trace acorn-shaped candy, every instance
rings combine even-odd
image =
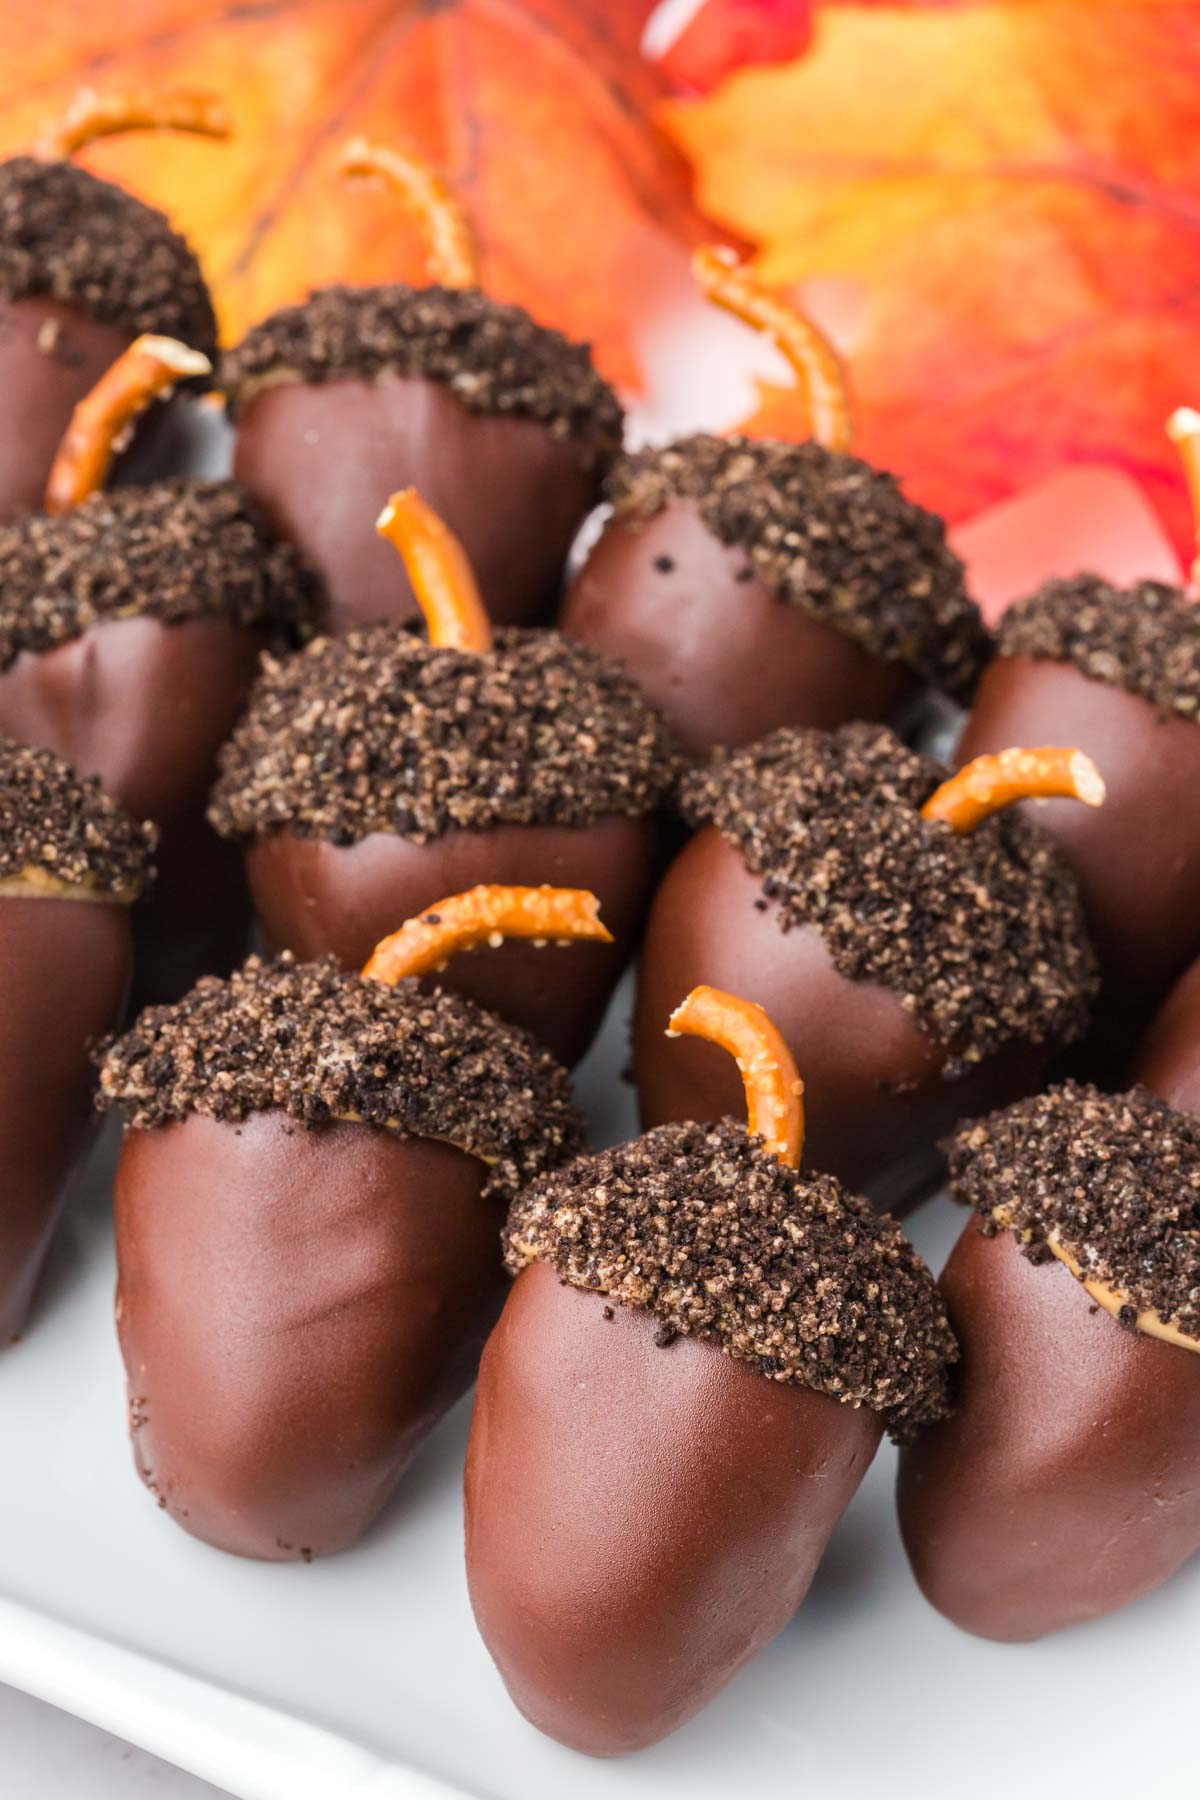
[[[469,1385],[504,1289],[499,1240],[504,1207],[521,1184],[579,1149],[582,1134],[565,1071],[524,1034],[455,995],[341,973],[331,961],[298,965],[287,956],[274,964],[252,959],[227,982],[208,977],[174,1007],[151,1009],[105,1054],[101,1097],[128,1121],[116,1181],[119,1324],[137,1469],[162,1506],[190,1533],[235,1554],[281,1561],[329,1553],[357,1541],[390,1497],[420,1441]],[[388,980],[458,947],[462,933],[415,921],[382,949]],[[529,921],[560,938],[594,933],[592,897],[550,893],[526,902]]]
[[[1049,735],[1076,744],[1103,768],[1109,797],[1100,814],[1055,803],[1040,815],[1077,877],[1105,983],[1097,1024],[1107,1039],[1126,1046],[1200,948],[1200,811],[1194,803],[1200,780],[1200,615],[1190,594],[1154,580],[1119,589],[1093,573],[1052,581],[1006,612],[999,627],[998,654],[983,678],[957,754],[962,761],[1014,742],[1035,742]],[[1183,412],[1171,422],[1190,471],[1200,476],[1200,417]]]
[[[1200,961],[1196,961],[1180,978],[1155,1016],[1133,1060],[1131,1079],[1180,1110],[1200,1114]]]
[[[415,482],[467,548],[492,618],[502,624],[541,622],[556,605],[570,542],[596,499],[604,469],[621,442],[622,412],[616,397],[594,368],[587,348],[536,322],[523,308],[494,301],[480,290],[469,231],[450,194],[419,159],[403,152],[354,144],[345,153],[349,173],[384,176],[424,221],[436,286],[327,287],[261,321],[222,361],[221,380],[237,430],[234,471],[324,578],[328,593],[327,628],[332,632],[417,614],[416,599],[373,532],[378,496]]]
[[[643,1122],[723,1117],[737,1101],[737,1086],[727,1061],[700,1043],[669,1052],[656,1025],[672,999],[706,972],[722,984],[768,1006],[805,1075],[812,1105],[809,1163],[894,1212],[912,1204],[940,1175],[936,1141],[963,1115],[1029,1091],[1055,1051],[1085,1028],[1095,984],[1094,961],[1070,871],[1037,826],[1006,809],[1018,794],[1069,793],[1096,804],[1104,786],[1089,760],[1068,750],[1010,751],[947,780],[940,764],[905,747],[885,726],[858,723],[829,734],[788,729],[741,751],[722,752],[683,779],[682,808],[697,830],[655,894],[640,962],[634,1060]]]
[[[787,724],[831,728],[847,720],[890,718],[928,684],[960,698],[969,695],[990,648],[990,639],[965,588],[962,564],[947,545],[942,521],[905,498],[893,477],[852,455],[849,409],[836,354],[809,322],[713,249],[698,252],[697,271],[709,297],[769,332],[791,357],[809,394],[814,436],[810,442],[695,435],[619,457],[605,486],[614,511],[567,596],[562,630],[622,662],[693,753],[749,742]]]
[[[914,1571],[928,1599],[954,1623],[982,1636],[1019,1642],[1108,1613],[1160,1586],[1200,1545],[1200,1122],[1137,1089],[1116,1096],[1070,1082],[963,1128],[949,1149],[953,1190],[981,1215],[964,1230],[940,1282],[962,1352],[951,1416],[903,1453],[899,1489],[901,1526]]]
[[[97,95],[88,91],[33,153],[0,161],[0,392],[4,394],[5,428],[0,437],[0,521],[40,506],[56,451],[77,405],[135,338],[146,333],[182,340],[206,360],[215,355],[218,326],[197,257],[161,213],[122,189],[73,165],[68,158],[96,138],[132,129],[172,129],[221,138],[229,132],[223,108],[209,96],[191,93]],[[182,372],[184,378],[203,372],[198,366]]]
[[[87,1142],[93,1084],[90,1041],[116,1026],[128,992],[131,967],[130,907],[148,880],[154,830],[129,818],[94,781],[81,780],[58,756],[0,737],[0,1346],[11,1342],[22,1330],[71,1175]]]
[[[254,903],[269,944],[307,958],[333,953],[344,967],[358,967],[398,914],[416,914],[448,893],[480,883],[539,883],[588,889],[598,894],[612,941],[582,947],[563,968],[528,943],[453,964],[445,984],[532,1031],[567,1063],[583,1055],[636,942],[654,876],[657,844],[656,813],[674,784],[677,756],[665,724],[616,665],[551,633],[502,629],[493,639],[462,548],[411,490],[390,501],[382,526],[404,551],[431,628],[429,643],[405,626],[380,625],[339,638],[319,639],[288,661],[267,661],[242,723],[225,751],[209,817],[224,836],[244,842]]]
[[[315,608],[315,586],[292,547],[278,543],[250,499],[232,483],[174,481],[95,492],[105,445],[111,447],[111,415],[96,414],[57,463],[67,493],[80,498],[58,517],[34,513],[0,529],[0,731],[55,750],[85,774],[93,774],[135,816],[153,819],[161,831],[161,884],[138,920],[137,991],[144,1000],[176,997],[206,970],[228,971],[244,952],[250,910],[238,854],[214,833],[204,817],[220,748],[240,715],[263,645],[296,640],[308,631]],[[135,384],[139,378],[135,353],[128,354],[108,378],[124,369]]]
[[[932,1278],[897,1227],[827,1176],[799,1174],[802,1087],[786,1047],[761,1008],[702,987],[671,1018],[673,1032],[696,1032],[732,1053],[744,1073],[750,1124],[672,1125],[538,1179],[514,1203],[506,1229],[507,1263],[517,1279],[483,1357],[465,1478],[469,1591],[481,1633],[518,1708],[542,1731],[577,1749],[604,1756],[648,1746],[685,1722],[786,1625],[805,1595],[832,1531],[870,1464],[885,1426],[899,1439],[942,1415],[953,1342]]]

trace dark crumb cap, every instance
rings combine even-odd
[[[568,1283],[653,1312],[675,1334],[696,1336],[755,1366],[770,1379],[803,1384],[854,1407],[866,1405],[881,1414],[898,1441],[947,1413],[947,1367],[959,1354],[931,1273],[892,1219],[876,1215],[866,1200],[844,1193],[833,1177],[788,1170],[742,1127],[726,1121],[716,1125],[665,1125],[626,1145],[578,1159],[533,1184],[515,1202],[505,1229],[506,1261],[514,1275],[534,1259],[550,1264]]]
[[[266,660],[243,721],[226,747],[209,817],[224,837],[248,838],[278,829],[344,844],[383,831],[423,844],[453,829],[482,830],[498,824],[585,825],[607,816],[637,817],[652,812],[673,788],[678,761],[667,727],[618,664],[551,632],[498,630],[494,651],[483,656],[433,647],[406,627],[384,624],[332,639],[320,637],[291,659]]]
[[[605,462],[620,446],[624,415],[614,392],[596,371],[588,348],[535,321],[522,307],[497,302],[478,290],[392,285],[367,287],[333,286],[312,293],[303,304],[282,308],[258,324],[222,360],[220,379],[234,415],[263,383],[292,377],[309,383],[400,374],[444,382],[471,412],[518,415],[545,423],[557,436],[575,440]]]
[[[523,1183],[578,1152],[584,1140],[582,1121],[572,1106],[570,1076],[531,1036],[464,999],[439,990],[427,996],[411,981],[393,987],[340,972],[332,959],[300,965],[286,954],[274,963],[253,957],[227,980],[206,976],[178,1004],[148,1008],[125,1035],[101,1047],[99,1106],[117,1109],[133,1127],[152,1130],[195,1114],[235,1122],[253,1113],[280,1109],[311,1129],[348,1117],[407,1136],[443,1139],[491,1163],[485,1192],[506,1204]]]
[[[1149,579],[1129,588],[1118,588],[1096,575],[1087,573],[1052,581],[1006,611],[999,628],[998,647],[1000,655],[1069,662],[1088,678],[1127,690],[1162,708],[1195,720],[1200,712],[1200,609],[1181,589]]]
[[[217,354],[217,323],[197,257],[163,214],[118,186],[102,180],[70,162],[19,156],[0,162],[0,297],[11,300],[43,295],[77,307],[96,320],[122,328],[130,334],[155,333],[177,338],[211,358]]]
[[[172,622],[211,614],[297,638],[309,632],[318,604],[317,583],[292,547],[277,540],[247,494],[232,482],[175,481],[101,491],[62,515],[29,514],[0,530],[0,668],[8,667],[22,650],[41,651],[78,636],[96,621],[141,615]]]
[[[766,586],[780,599],[801,607],[883,659],[904,663],[923,679],[957,697],[968,696],[991,652],[991,638],[966,590],[962,563],[947,545],[943,520],[906,499],[894,477],[853,456],[830,451],[815,443],[701,435],[621,456],[608,477],[607,488],[618,518],[650,517],[675,501],[692,502],[710,531],[724,544],[742,546]]]
[[[945,1145],[954,1194],[980,1212],[989,1236],[999,1230],[998,1209],[1035,1263],[1048,1256],[1047,1241],[1053,1239],[1080,1265],[1084,1275],[1119,1290],[1138,1312],[1151,1311],[1189,1336],[1200,1336],[1200,1118],[1175,1110],[1140,1087],[1114,1096],[1090,1086],[1068,1082],[969,1124]]]
[[[745,749],[721,751],[682,781],[682,808],[691,824],[713,823],[763,882],[763,895],[778,903],[782,930],[810,924],[819,931],[835,965],[849,980],[876,982],[892,989],[948,1057],[942,1073],[951,1080],[1008,1043],[1070,1042],[1084,1031],[1097,985],[1096,966],[1073,877],[1046,834],[1016,811],[1003,811],[963,837],[920,816],[920,807],[950,771],[905,746],[884,726],[855,722],[832,733],[786,728]]]
[[[124,901],[134,899],[151,880],[151,858],[158,836],[153,825],[136,821],[104,792],[95,778],[82,779],[61,759],[49,751],[0,737],[0,879],[37,878],[37,872],[67,886],[91,889]]]

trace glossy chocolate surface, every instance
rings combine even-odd
[[[707,528],[693,504],[679,502],[641,522],[609,522],[569,592],[560,624],[565,633],[622,662],[674,727],[686,749],[700,754],[719,744],[742,745],[785,725],[831,728],[849,719],[888,719],[921,685],[908,668],[871,655],[843,633],[797,606],[777,599],[755,574],[744,549],[723,545]]]
[[[1178,981],[1155,1017],[1134,1059],[1130,1080],[1141,1084],[1179,1110],[1194,1113],[1200,1112],[1200,962],[1196,962]]]
[[[91,319],[81,311],[46,296],[0,301],[0,392],[4,398],[4,429],[0,436],[0,522],[7,522],[22,512],[41,508],[51,465],[76,405],[131,342],[130,334],[118,327]]]
[[[117,1026],[129,986],[131,955],[129,908],[118,904],[67,899],[0,895],[0,1336],[2,1346],[21,1333],[71,1175],[89,1137],[93,1077],[88,1042]]]
[[[374,524],[391,491],[413,484],[463,543],[492,619],[499,624],[536,624],[548,618],[557,602],[566,556],[577,528],[596,497],[599,477],[577,446],[530,419],[468,412],[443,382],[398,376],[373,382],[345,380],[316,384],[289,381],[267,387],[244,406],[239,423],[233,473],[255,495],[280,533],[294,542],[324,579],[329,593],[328,629],[340,633],[380,619],[416,617],[419,609],[396,549],[379,539]]]
[[[615,1755],[653,1743],[684,1723],[787,1624],[804,1597],[831,1533],[870,1463],[882,1433],[879,1418],[799,1386],[774,1382],[698,1339],[678,1338],[665,1349],[656,1344],[659,1322],[648,1312],[612,1306],[601,1296],[561,1285],[552,1269],[535,1263],[519,1276],[484,1354],[466,1472],[467,1561],[471,1598],[481,1633],[517,1706],[538,1728],[573,1748],[597,1755]]]
[[[137,943],[136,997],[139,1004],[175,998],[205,972],[226,972],[242,955],[251,918],[240,856],[211,830],[204,816],[219,747],[233,728],[255,670],[260,642],[257,634],[218,616],[169,623],[147,616],[100,621],[50,651],[23,651],[0,677],[0,732],[57,751],[82,775],[97,775],[108,792],[138,819],[153,819],[163,833],[156,859],[160,879],[134,921]]]
[[[955,1414],[902,1452],[898,1499],[903,1537],[925,1597],[950,1620],[974,1634],[1021,1642],[1109,1613],[1159,1586],[1200,1547],[1200,1355],[1120,1327],[1057,1260],[1036,1267],[1023,1256],[1011,1232],[985,1239],[972,1218],[955,1248],[940,1283],[963,1352],[955,1386]]]
[[[163,1129],[127,1133],[116,1178],[119,1334],[126,1365],[135,1455],[140,1474],[174,1519],[196,1537],[240,1555],[284,1561],[334,1551],[357,1541],[390,1497],[418,1444],[469,1384],[505,1286],[500,1254],[498,1208],[480,1197],[486,1167],[453,1147],[347,1122],[309,1130],[278,1111],[234,1125],[195,1115]]]
[[[346,969],[361,969],[378,942],[431,904],[481,883],[583,887],[597,894],[614,945],[576,944],[563,948],[516,942],[456,957],[430,983],[465,995],[504,1018],[528,1028],[568,1065],[582,1057],[598,1028],[615,984],[633,953],[653,881],[658,843],[654,821],[608,818],[586,828],[503,825],[486,832],[451,832],[423,846],[390,834],[376,833],[349,847],[283,833],[254,840],[247,849],[247,870],[257,912],[271,949],[290,949],[304,961],[332,952]]]
[[[997,659],[985,673],[956,756],[960,762],[1014,745],[1077,745],[1096,761],[1108,789],[1104,806],[1093,809],[1068,800],[1037,803],[1033,815],[1055,841],[1076,875],[1105,981],[1097,1022],[1098,1031],[1126,1031],[1142,1024],[1200,946],[1200,725],[1115,686],[1088,678],[1070,664],[1014,657]]]
[[[667,1039],[667,1018],[693,987],[704,982],[765,1006],[788,1042],[805,1083],[806,1165],[836,1175],[849,1190],[867,1194],[882,1211],[903,1212],[930,1191],[942,1174],[935,1143],[959,1121],[1033,1088],[1050,1053],[1028,1045],[1008,1047],[959,1081],[942,1080],[943,1055],[904,1009],[899,995],[875,983],[850,981],[836,969],[815,926],[781,930],[779,904],[763,901],[762,878],[748,870],[737,851],[710,825],[699,832],[677,857],[654,898],[640,964],[634,1042],[639,1103],[644,1128],[668,1121],[744,1116],[743,1080],[727,1052],[695,1038]]]

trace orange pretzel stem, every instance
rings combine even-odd
[[[1200,590],[1200,412],[1190,407],[1180,407],[1171,416],[1167,423],[1167,432],[1178,450],[1186,478],[1197,534],[1197,553],[1190,568],[1190,587],[1193,592]]]
[[[749,1132],[764,1139],[768,1151],[790,1168],[799,1169],[804,1139],[803,1085],[787,1043],[764,1009],[756,1004],[708,986],[698,986],[671,1015],[667,1035],[691,1035],[719,1045],[734,1056],[745,1086]]]
[[[449,288],[465,289],[478,286],[478,264],[471,231],[463,212],[450,187],[423,158],[408,150],[374,145],[359,137],[344,146],[340,167],[346,176],[384,179],[420,224],[426,245],[428,267],[435,282]]]
[[[830,450],[847,451],[852,448],[854,432],[846,372],[837,351],[815,324],[790,303],[758,282],[734,251],[725,246],[704,245],[693,254],[693,272],[705,298],[771,338],[794,369],[805,395],[813,439]]]
[[[99,139],[132,131],[169,130],[218,139],[229,138],[232,128],[226,107],[218,96],[204,91],[135,89],[106,96],[86,88],[76,96],[61,119],[40,137],[34,153],[47,160],[67,158]]]
[[[389,984],[439,971],[455,954],[485,946],[496,949],[507,939],[533,939],[535,943],[612,942],[612,936],[599,919],[599,900],[588,890],[558,888],[481,885],[441,901],[408,922],[378,945],[362,971],[364,977]]]
[[[391,495],[375,527],[401,553],[427,626],[431,645],[484,654],[493,648],[492,628],[466,553],[458,539],[412,486]]]
[[[1053,797],[1074,798],[1092,807],[1103,804],[1106,794],[1105,784],[1093,760],[1077,748],[1044,747],[1033,749],[1012,748],[975,758],[934,791],[921,810],[925,820],[946,822],[957,835],[967,834],[994,813],[1022,800]]]
[[[213,367],[208,358],[173,339],[146,334],[136,339],[109,368],[76,407],[50,470],[44,502],[47,512],[64,513],[103,487],[116,455],[125,447],[135,421],[155,399],[168,397],[180,380],[208,375]]]

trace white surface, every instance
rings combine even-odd
[[[15,1689],[0,1687],[0,1788],[5,1800],[130,1800],[226,1800],[220,1790],[126,1742]]]
[[[460,1478],[468,1408],[460,1408],[425,1449],[384,1521],[357,1550],[310,1566],[261,1566],[228,1558],[191,1540],[159,1512],[133,1475],[124,1430],[122,1382],[111,1317],[112,1265],[105,1201],[111,1144],[102,1146],[83,1202],[74,1209],[28,1340],[0,1358],[0,1439],[6,1450],[0,1494],[0,1680],[27,1687],[251,1800],[446,1800],[448,1790],[500,1800],[715,1800],[756,1790],[843,1800],[921,1800],[968,1791],[974,1800],[1010,1800],[1013,1790],[1071,1800],[1135,1788],[1141,1800],[1194,1793],[1193,1698],[1200,1562],[1159,1595],[1119,1618],[1028,1648],[993,1647],[956,1634],[920,1600],[901,1554],[891,1506],[892,1453],[885,1449],[838,1532],[809,1599],[791,1629],[701,1717],[665,1745],[621,1763],[590,1763],[540,1738],[512,1709],[471,1623],[462,1564]],[[633,1130],[629,1092],[616,1075],[626,1050],[623,1025],[613,1022],[581,1085],[605,1140]],[[961,1219],[942,1202],[916,1220],[916,1237],[939,1259]]]

